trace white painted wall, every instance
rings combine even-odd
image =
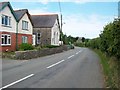
[[[8,6],[7,6],[1,11],[0,12],[0,31],[3,32],[1,31],[8,32],[16,33],[16,21]],[[11,27],[6,27],[2,25],[2,15],[5,15],[11,17]]]
[[[59,45],[60,33],[58,23],[57,18],[56,21],[53,28],[52,27],[51,34],[51,45],[57,45],[58,46]]]
[[[29,19],[27,14],[25,14],[21,19],[18,24],[18,33],[25,34],[33,34],[33,27]],[[23,30],[22,27],[22,20],[29,22],[28,23],[28,30]]]
[[[32,35],[32,41],[33,41],[32,45],[35,46],[36,44],[36,36],[34,35]]]

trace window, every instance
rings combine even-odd
[[[2,25],[9,26],[11,26],[11,17],[3,15],[2,16]]]
[[[28,30],[28,22],[23,20],[22,23],[22,29],[24,30]]]
[[[28,37],[26,36],[22,36],[22,43],[28,43]]]
[[[37,44],[40,44],[40,41],[41,33],[37,33]]]
[[[2,34],[1,37],[2,42],[1,45],[11,45],[11,36],[6,34]]]

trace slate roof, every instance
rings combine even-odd
[[[3,7],[7,4],[9,3],[7,2],[0,2],[0,9],[1,11]]]
[[[56,21],[57,18],[58,20],[58,15],[56,14],[50,14],[46,15],[31,15],[31,17],[34,29],[35,28],[52,28],[54,25]]]
[[[11,2],[0,2],[0,12],[2,10],[7,6],[10,8],[11,12],[13,15],[15,19],[15,21],[16,19],[17,21],[16,16],[12,7],[10,3]]]
[[[31,22],[31,17],[27,9],[21,9],[19,10],[15,10],[14,12],[16,16],[18,23],[20,21],[23,16],[27,13],[28,17],[32,24],[33,26],[32,20]]]
[[[22,9],[18,10],[15,10],[14,12],[16,16],[18,21],[20,21],[20,20],[24,15],[24,14],[28,12],[28,10],[26,9]]]

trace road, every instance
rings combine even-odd
[[[2,85],[1,89],[4,88],[104,88],[104,83],[102,71],[100,66],[100,62],[99,58],[94,52],[89,49],[76,47],[76,48],[65,52],[52,55],[44,57],[28,60],[21,61],[9,60],[3,60],[2,64],[3,66],[2,70],[0,72],[2,72]]]

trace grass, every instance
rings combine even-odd
[[[95,49],[94,51],[100,56],[101,60],[100,62],[101,62],[103,69],[105,80],[107,89],[108,88],[120,88],[119,85],[120,85],[119,81],[119,77],[118,73],[120,73],[118,65],[119,67],[120,63],[119,61],[118,63],[118,61],[115,57],[111,57],[105,56],[107,55],[99,50]]]
[[[3,52],[2,54],[2,58],[7,58],[14,59],[15,52]]]

